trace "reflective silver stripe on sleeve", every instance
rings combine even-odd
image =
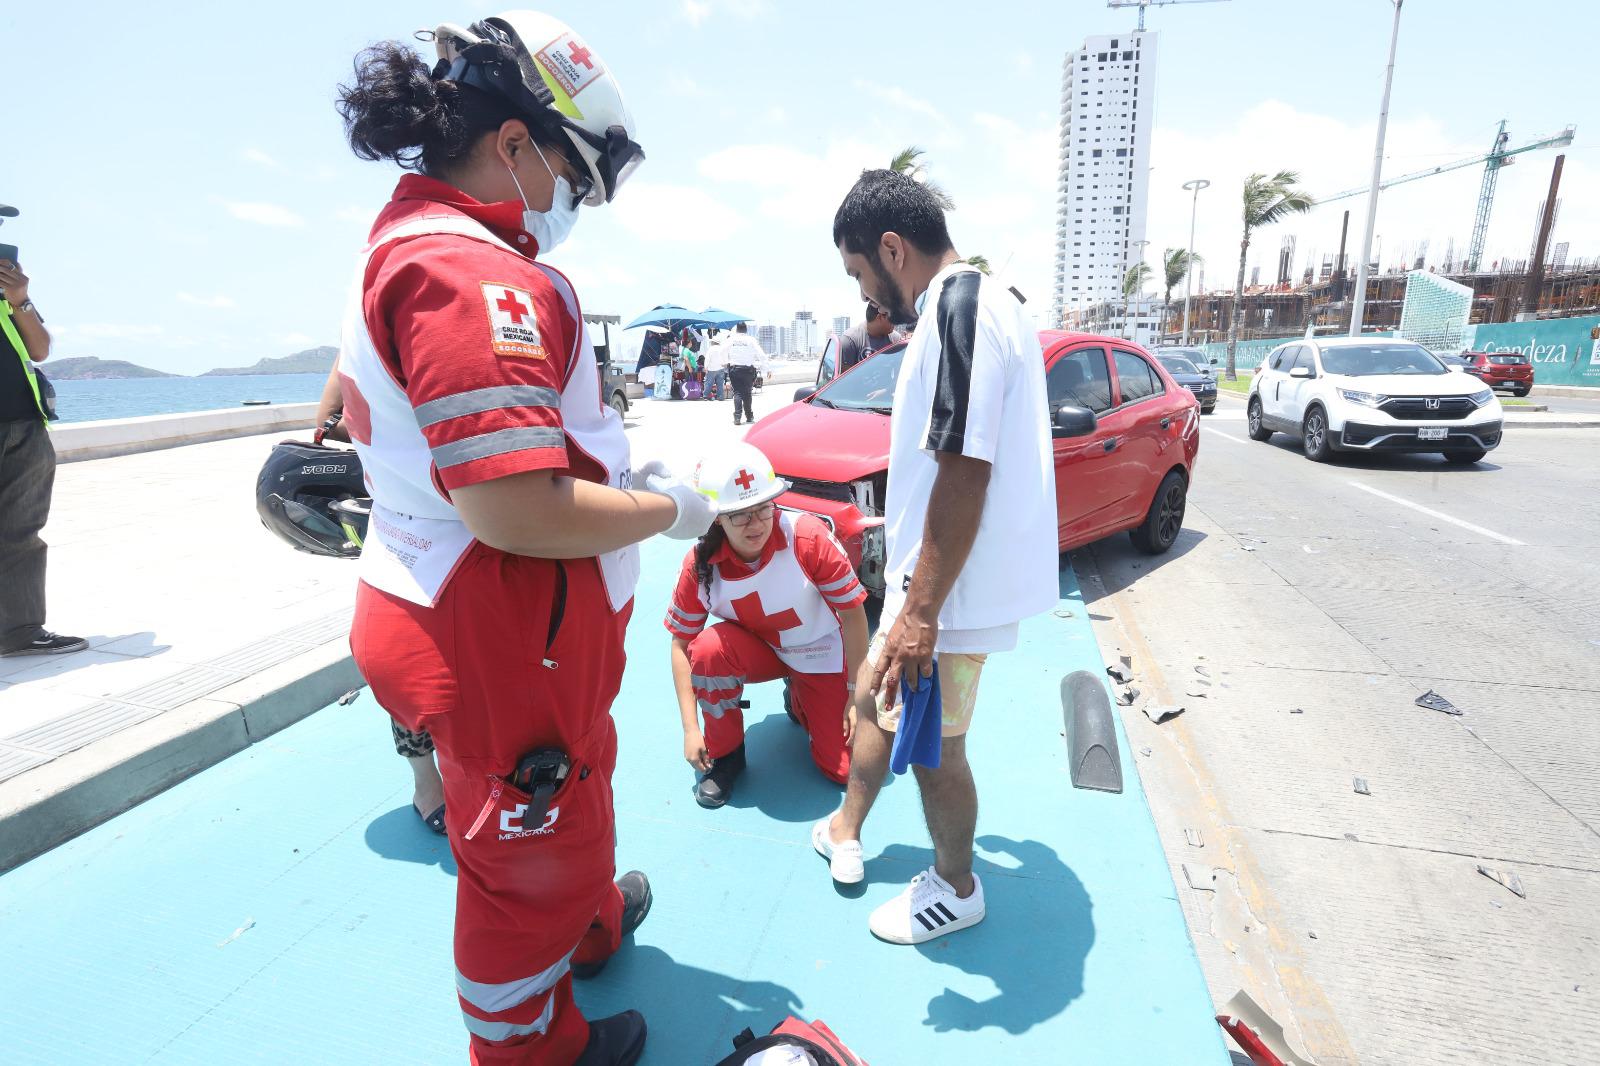
[[[816,586],[821,592],[826,593],[836,591],[847,587],[857,582],[857,578],[854,574],[850,574],[836,581],[820,584]]]
[[[693,614],[680,610],[673,604],[669,604],[669,612],[685,623],[690,624],[702,622],[709,616],[705,613]]]
[[[430,449],[435,463],[440,470],[484,458],[519,451],[563,446],[565,435],[562,429],[554,427],[519,427],[505,429],[464,439]]]
[[[463,1012],[464,1023],[469,1032],[483,1039],[493,1041],[503,1041],[515,1036],[523,1036],[546,1033],[553,1017],[555,999],[551,996],[537,1019],[533,1023],[521,1024],[487,1021]]]
[[[692,687],[703,691],[712,692],[726,690],[735,690],[743,686],[743,679],[738,677],[721,676],[717,677],[691,674]]]
[[[545,408],[560,408],[560,395],[555,389],[539,386],[512,385],[487,387],[438,398],[424,403],[415,409],[415,415],[419,428],[425,428],[450,419],[493,410],[530,407]]]
[[[720,718],[725,712],[738,709],[740,701],[736,698],[714,702],[703,699],[698,700],[699,708],[706,714],[714,718]]]
[[[520,1004],[553,988],[569,970],[572,951],[554,964],[541,972],[526,977],[503,983],[483,983],[472,981],[457,971],[456,981],[459,995],[476,1008],[486,1013],[497,1013]]]
[[[824,597],[827,602],[836,605],[850,605],[860,592],[859,587],[851,590],[848,594],[829,594]]]

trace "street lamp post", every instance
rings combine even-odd
[[[1353,303],[1349,335],[1357,337],[1361,333],[1365,307],[1369,257],[1371,253],[1381,175],[1384,145],[1401,11],[1403,0],[1393,0],[1394,17],[1379,120],[1377,128],[1375,154],[1361,254],[1357,268],[1356,289]]]
[[[1190,300],[1193,265],[1196,214],[1198,192],[1208,187],[1210,183],[1207,179],[1196,179],[1185,183],[1182,187],[1185,190],[1192,190],[1191,231],[1189,246],[1189,257],[1186,264],[1185,275],[1184,313],[1182,342],[1185,347],[1190,344]]]
[[[1124,328],[1128,334],[1128,339],[1138,342],[1137,329],[1131,325],[1129,306],[1130,297],[1125,292],[1124,305]],[[1145,261],[1145,249],[1150,244],[1150,240],[1140,240],[1132,242],[1139,248],[1138,265],[1143,266]],[[1142,280],[1138,290],[1134,295],[1141,296],[1143,287]]]

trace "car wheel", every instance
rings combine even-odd
[[[1159,486],[1145,520],[1141,525],[1130,531],[1130,537],[1135,547],[1146,554],[1156,555],[1166,552],[1172,545],[1181,531],[1186,507],[1186,479],[1182,473],[1176,470],[1168,473]]]
[[[611,397],[608,404],[617,412],[620,417],[626,417],[628,406],[624,394],[620,392],[615,392]]]
[[[1320,406],[1314,406],[1307,412],[1302,429],[1302,448],[1306,457],[1315,462],[1325,462],[1331,457],[1332,451],[1326,413]]]
[[[1514,395],[1518,397],[1524,397],[1530,394],[1531,390],[1531,386],[1527,387],[1523,387],[1514,391]]]
[[[1475,449],[1468,451],[1459,451],[1443,453],[1447,462],[1458,465],[1469,465],[1477,463],[1484,459],[1487,453],[1484,449]]]
[[[1252,396],[1247,407],[1247,424],[1248,434],[1252,440],[1263,442],[1269,440],[1274,432],[1264,424],[1262,404],[1258,396]]]

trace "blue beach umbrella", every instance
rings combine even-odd
[[[649,325],[659,326],[675,331],[686,326],[702,326],[715,324],[708,321],[704,314],[694,312],[677,305],[659,305],[637,317],[624,328],[629,329]]]
[[[741,315],[714,308],[709,308],[701,313],[706,324],[720,328],[729,328],[739,323],[752,321],[751,316]]]

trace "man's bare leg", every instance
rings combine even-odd
[[[894,734],[884,730],[877,724],[875,711],[864,715],[858,709],[856,729],[852,749],[850,770],[845,798],[840,811],[835,814],[828,827],[833,843],[861,839],[862,826],[887,777]]]
[[[943,737],[939,769],[931,769],[913,763],[921,795],[926,822],[935,847],[935,872],[964,899],[971,895],[975,887],[972,874],[973,848],[977,809],[975,783],[965,755],[965,740],[963,736]]]

